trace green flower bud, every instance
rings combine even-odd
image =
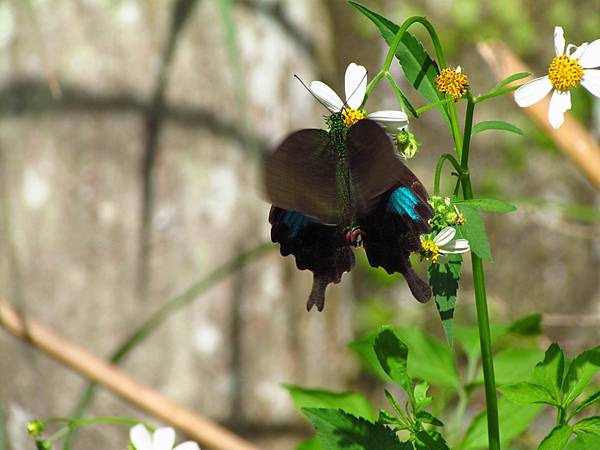
[[[396,135],[396,141],[398,149],[401,155],[403,155],[406,159],[410,159],[414,157],[418,150],[419,145],[415,138],[413,134],[405,130],[400,130]]]
[[[48,441],[39,439],[41,440],[35,440],[37,450],[51,450],[52,448],[51,444]]]
[[[450,225],[454,225],[456,222],[458,218],[458,214],[454,211],[450,211],[452,212],[448,212],[445,216],[445,219],[446,223]]]
[[[41,420],[36,419],[31,421],[27,424],[27,431],[31,436],[35,437],[40,436],[44,429],[45,425]]]

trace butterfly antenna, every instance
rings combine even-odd
[[[323,106],[329,111],[329,108],[317,97],[303,81],[298,75],[294,74],[294,76],[310,94]]]
[[[352,109],[348,107],[347,101],[349,101],[352,97],[355,94],[362,83],[366,78],[368,74],[367,70],[356,87],[344,102],[343,101],[344,108],[348,109]]]

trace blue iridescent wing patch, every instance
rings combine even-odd
[[[290,210],[286,210],[281,220],[289,227],[289,237],[292,238],[297,236],[301,229],[302,229],[311,223],[314,223],[314,221],[305,215],[296,211]]]
[[[422,203],[408,187],[400,187],[393,191],[388,202],[387,208],[388,212],[395,212],[401,215],[406,214],[414,220],[420,220],[420,217],[415,208],[420,203]]]

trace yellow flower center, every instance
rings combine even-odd
[[[439,258],[440,254],[439,248],[433,240],[426,239],[422,241],[422,249],[421,254],[424,258],[432,260],[435,264]]]
[[[349,128],[356,123],[362,119],[367,118],[363,110],[347,108],[344,108],[343,113],[344,125]]]
[[[434,80],[439,91],[445,94],[449,94],[456,102],[466,94],[469,83],[467,76],[455,69],[445,68],[441,72]]]
[[[548,69],[548,76],[554,88],[559,91],[565,91],[575,87],[579,84],[583,76],[583,69],[579,63],[579,59],[572,59],[567,55],[563,55],[554,58],[551,63]]]

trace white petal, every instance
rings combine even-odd
[[[352,63],[347,68],[345,74],[345,87],[346,103],[349,108],[356,109],[360,107],[365,96],[367,83],[367,72],[365,67]]]
[[[172,450],[173,446],[175,442],[175,432],[173,428],[169,427],[165,427],[156,430],[153,435],[153,450]]]
[[[571,59],[580,59],[582,55],[586,52],[587,48],[590,45],[587,43],[583,43],[578,47],[576,47],[576,49],[570,56]]]
[[[600,97],[600,70],[586,69],[582,78],[581,85],[585,87],[588,91],[597,97]]]
[[[589,44],[579,59],[580,65],[584,68],[591,68],[600,67],[600,39],[598,39]]]
[[[437,234],[434,239],[434,243],[439,247],[441,247],[445,245],[451,241],[454,238],[456,231],[454,228],[450,227],[446,227]]]
[[[368,114],[368,118],[376,122],[384,128],[387,132],[392,134],[396,134],[399,128],[403,128],[407,126],[409,122],[407,114],[401,111],[391,110],[387,110],[383,111],[378,111]]]
[[[452,254],[465,253],[470,250],[470,246],[468,241],[464,239],[457,239],[457,240],[450,242],[442,247],[439,247],[440,253]]]
[[[152,439],[149,432],[143,424],[139,424],[130,429],[130,440],[137,450],[152,450]]]
[[[548,114],[549,122],[553,128],[559,128],[563,124],[564,120],[564,113],[571,108],[571,96],[569,91],[563,92],[555,90],[552,95],[550,102]]]
[[[173,450],[200,450],[198,444],[195,442],[191,441],[187,441],[176,446]]]
[[[556,26],[554,32],[554,41],[555,51],[557,56],[560,56],[564,54],[565,45],[564,32],[562,27],[558,26]]]
[[[309,87],[310,91],[332,112],[340,112],[344,106],[343,102],[337,94],[329,86],[324,83],[320,81],[313,81]]]
[[[535,79],[526,83],[515,91],[514,96],[516,103],[521,107],[527,107],[536,103],[546,96],[552,90],[552,84],[547,76]]]

